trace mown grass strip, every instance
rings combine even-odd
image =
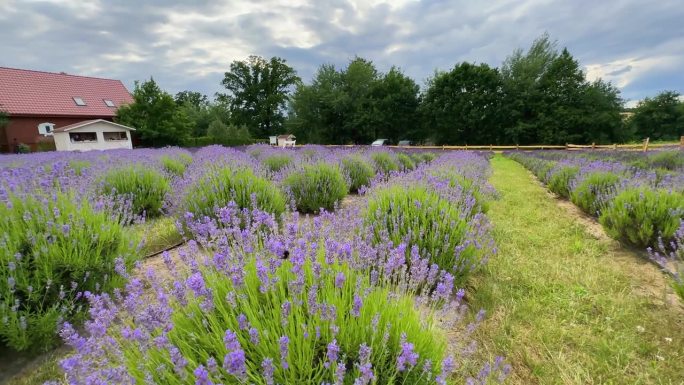
[[[491,180],[501,197],[491,204],[489,215],[493,223],[499,253],[475,280],[472,301],[473,308],[485,308],[489,315],[478,335],[484,355],[504,354],[514,368],[509,382],[515,384],[684,384],[684,313],[681,302],[671,295],[665,279],[658,269],[609,239],[592,237],[571,213],[560,207],[551,195],[520,165],[499,155],[492,159],[493,173]]]

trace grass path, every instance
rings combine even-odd
[[[665,279],[657,269],[634,253],[622,248],[615,242],[586,229],[586,220],[551,195],[520,164],[499,155],[492,159],[493,174],[490,180],[501,196],[492,206],[489,213],[500,252],[474,281],[474,295],[470,300],[474,308],[485,308],[489,317],[477,334],[484,353],[488,355],[504,354],[513,367],[512,384],[684,384],[684,313],[681,302],[672,298]]]

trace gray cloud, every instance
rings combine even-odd
[[[627,99],[637,100],[666,88],[684,92],[684,23],[684,8],[675,0],[647,4],[636,0],[611,1],[499,0],[483,4],[464,0],[417,1],[413,0],[337,0],[322,2],[311,0],[265,0],[197,1],[191,2],[158,0],[152,1],[104,0],[88,2],[62,0],[38,1],[0,0],[0,65],[5,66],[118,78],[132,88],[133,81],[153,77],[170,93],[190,88],[211,95],[220,90],[220,80],[231,61],[243,59],[250,54],[285,57],[307,82],[321,63],[343,66],[356,55],[373,60],[382,72],[396,64],[420,83],[437,69],[449,69],[460,61],[483,62],[497,67],[516,47],[527,48],[534,38],[546,31],[579,60],[590,78],[602,77],[615,83]]]

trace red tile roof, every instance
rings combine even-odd
[[[99,117],[113,117],[119,105],[132,102],[132,97],[121,81],[116,80],[28,70],[0,67],[0,110],[7,111],[9,115],[48,116],[76,116]],[[81,98],[87,106],[77,106],[73,97]],[[103,100],[110,100],[114,102],[115,107],[108,107]]]

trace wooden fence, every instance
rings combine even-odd
[[[646,151],[653,149],[672,147],[677,147],[684,150],[684,136],[681,136],[679,145],[675,143],[657,144],[650,143],[650,139],[646,138],[643,143],[635,144],[621,144],[599,145],[594,143],[589,145],[578,145],[574,144],[558,145],[481,145],[471,146],[467,145],[459,146],[446,145],[438,146],[383,146],[391,148],[415,148],[437,150],[468,150],[491,151],[526,150],[566,150],[570,151],[583,150],[635,150]],[[355,147],[352,145],[328,145],[331,147]]]

